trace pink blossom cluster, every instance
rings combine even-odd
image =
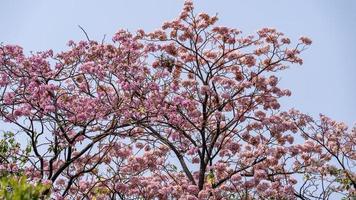
[[[68,42],[69,49],[56,54],[51,50],[26,56],[21,47],[12,45],[0,45],[0,119],[18,128],[18,136],[27,138],[31,147],[28,154],[24,155],[17,146],[8,151],[18,155],[14,158],[9,154],[1,155],[0,173],[15,171],[26,174],[30,181],[51,182],[50,196],[56,199],[165,199],[196,200],[219,199],[312,199],[318,196],[333,198],[335,194],[347,197],[354,195],[356,186],[355,159],[356,130],[323,115],[317,120],[294,109],[287,111],[281,110],[280,99],[292,95],[290,90],[280,87],[278,73],[294,63],[303,64],[300,54],[313,42],[308,38],[303,36],[296,45],[282,33],[272,28],[263,28],[254,35],[245,35],[237,29],[216,25],[218,18],[205,13],[195,14],[192,1],[185,1],[183,10],[176,19],[164,23],[162,28],[150,33],[140,30],[135,34],[120,29],[109,44],[92,41]],[[23,165],[18,164],[21,158],[26,158]]]

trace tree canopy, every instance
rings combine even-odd
[[[238,29],[215,25],[219,18],[203,13],[195,13],[192,2],[186,0],[182,11],[176,19],[164,23],[161,29],[150,33],[140,30],[134,33],[119,29],[110,42],[98,42],[89,39],[77,42],[68,41],[68,50],[56,54],[51,50],[25,55],[22,48],[16,45],[0,45],[0,119],[16,127],[16,134],[6,133],[0,143],[0,175],[5,176],[23,176],[30,184],[39,185],[39,191],[56,199],[186,199],[190,200],[225,199],[307,199],[352,198],[355,194],[356,128],[348,128],[345,123],[335,121],[323,115],[316,119],[297,110],[282,110],[279,102],[280,98],[291,95],[290,91],[279,86],[279,73],[292,65],[301,65],[303,61],[300,55],[312,42],[307,36],[294,43],[282,33],[273,28],[263,28],[255,34],[245,35]],[[15,142],[19,138],[29,142],[25,148]]]

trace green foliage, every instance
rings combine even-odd
[[[19,144],[15,141],[14,136],[14,134],[10,132],[6,132],[2,134],[4,135],[0,141],[0,155],[4,156],[9,153],[9,151],[10,149],[19,148]]]
[[[16,141],[15,134],[11,132],[4,132],[0,134],[0,165],[10,165],[17,166],[17,170],[10,173],[12,174],[16,173],[16,175],[20,175],[22,170],[22,169],[28,161],[28,158],[32,150],[31,146],[29,143],[23,150],[21,147],[20,143]],[[1,170],[0,173],[0,177],[5,176],[9,173],[5,170]]]
[[[31,146],[28,144],[24,150],[21,149],[20,143],[16,141],[14,133],[10,132],[5,132],[0,135],[0,165],[7,165],[16,166],[17,169],[14,171],[0,170],[0,200],[29,200],[44,199],[48,199],[48,196],[44,194],[49,192],[50,185],[29,183],[27,177],[21,175],[23,171],[22,170],[28,160],[28,156],[31,152]]]
[[[46,194],[51,185],[47,184],[32,184],[27,182],[27,178],[24,176],[5,176],[0,179],[0,199],[9,200],[28,200],[45,199],[49,199],[48,194]]]
[[[213,185],[215,182],[215,176],[212,170],[208,173],[207,178],[207,180],[209,184]]]

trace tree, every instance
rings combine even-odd
[[[48,198],[48,192],[46,195],[46,191],[48,191],[48,187],[50,187],[50,185],[45,184],[41,183],[37,183],[36,185],[29,183],[27,183],[27,179],[26,176],[5,176],[0,179],[0,197],[1,199],[12,200],[27,200],[40,199],[44,199]]]
[[[161,30],[149,33],[140,30],[135,34],[121,30],[114,35],[112,43],[107,44],[91,41],[69,42],[69,50],[56,54],[51,50],[25,56],[21,47],[12,45],[1,45],[0,64],[1,86],[0,115],[4,121],[18,127],[18,137],[27,137],[31,146],[25,165],[21,168],[29,181],[52,182],[49,191],[54,198],[63,199],[226,199],[323,199],[339,197],[351,198],[355,195],[356,181],[354,168],[356,155],[356,128],[349,130],[346,125],[322,116],[317,120],[296,110],[284,111],[280,109],[279,98],[290,95],[291,91],[278,87],[278,72],[287,69],[290,64],[303,64],[299,56],[312,42],[308,37],[302,37],[293,47],[289,39],[275,29],[263,28],[254,35],[244,36],[240,30],[215,25],[219,18],[204,13],[194,14],[192,2],[186,0],[183,10],[177,19],[164,23]]]

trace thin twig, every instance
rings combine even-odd
[[[79,25],[78,26],[84,33],[88,41],[91,42],[91,41],[87,33],[84,29],[84,28]]]
[[[104,34],[103,38],[101,43],[104,44],[106,38],[106,34]]]

